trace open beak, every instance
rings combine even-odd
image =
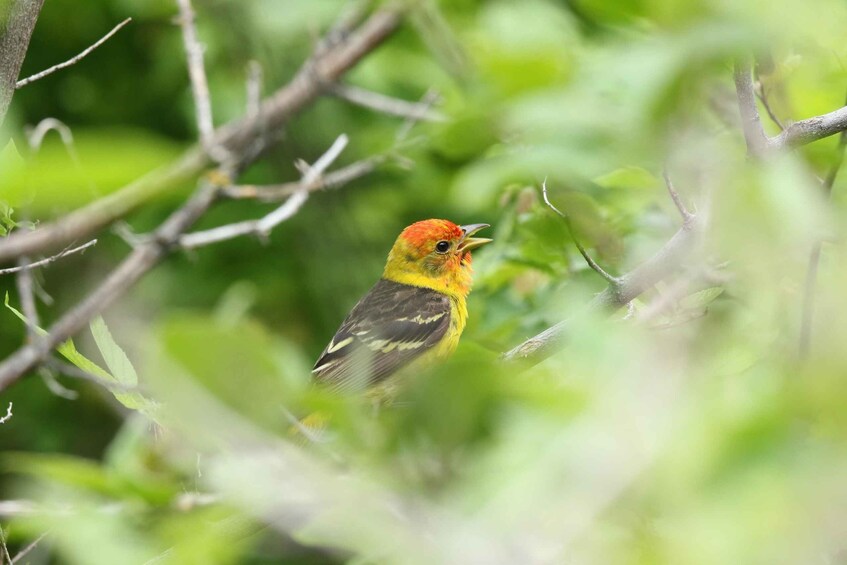
[[[458,250],[463,252],[470,251],[492,241],[492,239],[486,238],[476,238],[471,236],[481,230],[490,227],[488,224],[480,223],[460,226],[464,233],[464,234],[458,245]]]

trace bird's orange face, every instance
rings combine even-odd
[[[437,274],[457,270],[471,265],[471,250],[491,241],[490,239],[470,237],[475,233],[489,225],[477,224],[461,226],[447,220],[431,219],[414,223],[402,231],[391,253],[399,252],[400,257],[409,263],[416,264],[433,274]]]

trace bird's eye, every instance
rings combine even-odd
[[[436,251],[437,252],[442,254],[447,252],[448,251],[450,247],[450,243],[446,240],[442,240],[437,243],[435,247]]]

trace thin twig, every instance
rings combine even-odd
[[[742,129],[750,157],[762,157],[768,151],[769,140],[763,129],[756,104],[750,61],[749,57],[736,61],[734,72],[734,78],[739,109],[742,125]]]
[[[27,138],[28,143],[32,151],[38,151],[43,143],[43,139],[49,131],[56,131],[59,135],[68,152],[74,161],[78,162],[79,160],[74,147],[74,142],[72,133],[69,127],[61,121],[55,118],[49,117],[42,120],[28,133]]]
[[[446,116],[440,112],[431,109],[431,103],[419,102],[411,102],[368,90],[348,84],[337,83],[329,87],[329,92],[338,97],[354,104],[386,114],[399,117],[410,118],[420,121],[442,122],[446,121]]]
[[[233,153],[240,155],[247,152],[266,131],[276,132],[289,120],[319,97],[324,91],[325,85],[335,81],[375,49],[398,28],[406,8],[394,3],[375,11],[357,30],[346,30],[323,51],[319,58],[304,65],[294,78],[263,101],[261,107],[262,120],[238,119],[218,128],[215,141]],[[193,146],[173,162],[51,223],[42,223],[36,230],[15,232],[0,241],[0,263],[16,260],[22,254],[33,255],[50,251],[85,237],[123,217],[141,204],[179,185],[190,182],[212,162],[201,147]],[[250,151],[251,158],[258,157],[259,153]],[[0,116],[3,109],[0,103]]]
[[[33,82],[41,79],[55,72],[73,65],[78,62],[104,43],[132,20],[131,16],[118,24],[113,29],[96,42],[74,57],[62,63],[60,63],[24,79],[17,81],[16,86],[17,90]]]
[[[221,145],[216,142],[213,121],[211,101],[204,63],[204,48],[198,38],[195,23],[195,15],[190,0],[177,0],[180,13],[179,22],[181,29],[194,102],[197,125],[201,144],[209,156],[218,163],[224,163],[230,159],[229,152]]]
[[[268,237],[272,229],[284,221],[292,217],[308,199],[310,187],[319,179],[323,172],[340,154],[349,142],[347,136],[342,134],[335,141],[329,149],[310,167],[306,170],[300,183],[300,188],[293,194],[280,206],[265,216],[257,220],[249,220],[226,225],[198,232],[182,235],[179,239],[179,245],[185,249],[192,249],[230,239],[243,235],[254,234],[263,239]]]
[[[662,169],[662,174],[667,190],[673,202],[681,215],[684,222],[687,222],[691,220],[693,216],[686,208],[679,194],[673,184],[666,167]]]
[[[2,549],[2,555],[0,555],[0,565],[4,565],[6,563],[11,563],[11,556],[8,549],[6,542],[6,534],[3,528],[0,524],[0,549]]]
[[[30,342],[37,338],[37,331],[36,329],[39,325],[39,318],[34,296],[34,284],[28,257],[22,256],[18,262],[21,263],[16,280],[16,284],[23,313],[26,320],[26,325],[27,337]]]
[[[254,120],[260,119],[261,114],[261,99],[263,76],[262,68],[258,61],[252,60],[248,63],[246,87],[246,118]]]
[[[799,355],[801,359],[807,357],[810,351],[815,302],[815,292],[823,242],[819,239],[813,245],[808,264],[804,285],[804,291],[802,307],[799,343]],[[822,185],[827,198],[831,198],[832,188],[845,159],[845,149],[847,149],[847,132],[841,132],[836,152],[836,157]]]
[[[304,187],[311,192],[333,189],[344,185],[368,174],[390,159],[389,155],[379,154],[356,162],[331,172],[322,175],[311,184]],[[223,188],[223,196],[234,199],[253,199],[264,202],[272,202],[281,200],[304,188],[303,180],[274,185],[234,185]]]
[[[39,368],[38,373],[48,390],[53,394],[61,398],[69,400],[76,400],[79,396],[78,392],[70,389],[61,384],[52,370],[45,366]]]
[[[542,184],[542,192],[543,198],[548,207],[551,209],[563,219],[574,243],[590,268],[596,272],[612,286],[618,286],[620,283],[619,279],[606,272],[600,265],[595,262],[587,252],[581,243],[574,230],[572,224],[568,215],[563,213],[549,201],[547,188],[546,177]]]
[[[18,562],[22,559],[38,545],[50,532],[49,530],[43,533],[37,538],[16,554],[11,560],[11,564],[13,565]]]
[[[86,243],[76,247],[68,248],[53,256],[28,264],[4,269],[0,269],[0,275],[4,275],[21,272],[23,270],[37,268],[49,264],[69,255],[84,251],[89,248],[97,244],[98,239],[94,239]]]
[[[847,105],[829,113],[791,123],[779,134],[773,137],[768,137],[763,130],[756,103],[756,99],[749,58],[736,63],[734,75],[740,115],[742,120],[742,127],[749,154],[753,157],[761,158],[772,152],[801,146],[847,130]]]
[[[405,121],[400,127],[395,135],[395,144],[400,144],[406,139],[413,128],[422,118],[422,113],[429,110],[433,104],[434,104],[440,99],[440,95],[436,89],[430,88],[423,96],[416,106],[418,112],[414,112],[407,116]]]
[[[19,349],[0,363],[0,391],[5,389],[47,358],[51,351],[88,324],[91,319],[102,312],[168,254],[180,235],[201,217],[218,198],[220,187],[204,176],[193,196],[181,207],[170,215],[154,233],[150,241],[133,249],[129,256],[115,268],[101,284],[81,301],[62,316],[47,330],[47,334]]]
[[[1,418],[0,419],[0,424],[4,424],[9,421],[12,417],[13,415],[12,411],[13,407],[13,403],[10,401],[7,407],[6,415]]]
[[[759,81],[759,86],[756,93],[759,100],[772,122],[782,131],[786,128],[775,114],[770,105],[764,86]]]
[[[555,353],[565,337],[574,318],[590,312],[614,310],[626,305],[661,281],[672,275],[697,248],[705,222],[700,213],[691,216],[663,246],[649,259],[629,272],[614,279],[615,283],[610,283],[606,289],[595,297],[583,310],[570,319],[563,320],[530,338],[500,356],[506,362],[519,362],[525,365],[537,363]]]

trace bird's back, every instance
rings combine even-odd
[[[380,279],[378,283],[363,297],[350,313],[316,362],[313,374],[316,381],[340,392],[357,392],[384,382],[389,377],[413,362],[431,357],[443,357],[449,355],[455,348],[466,321],[467,313],[464,299],[451,297],[432,289]]]

